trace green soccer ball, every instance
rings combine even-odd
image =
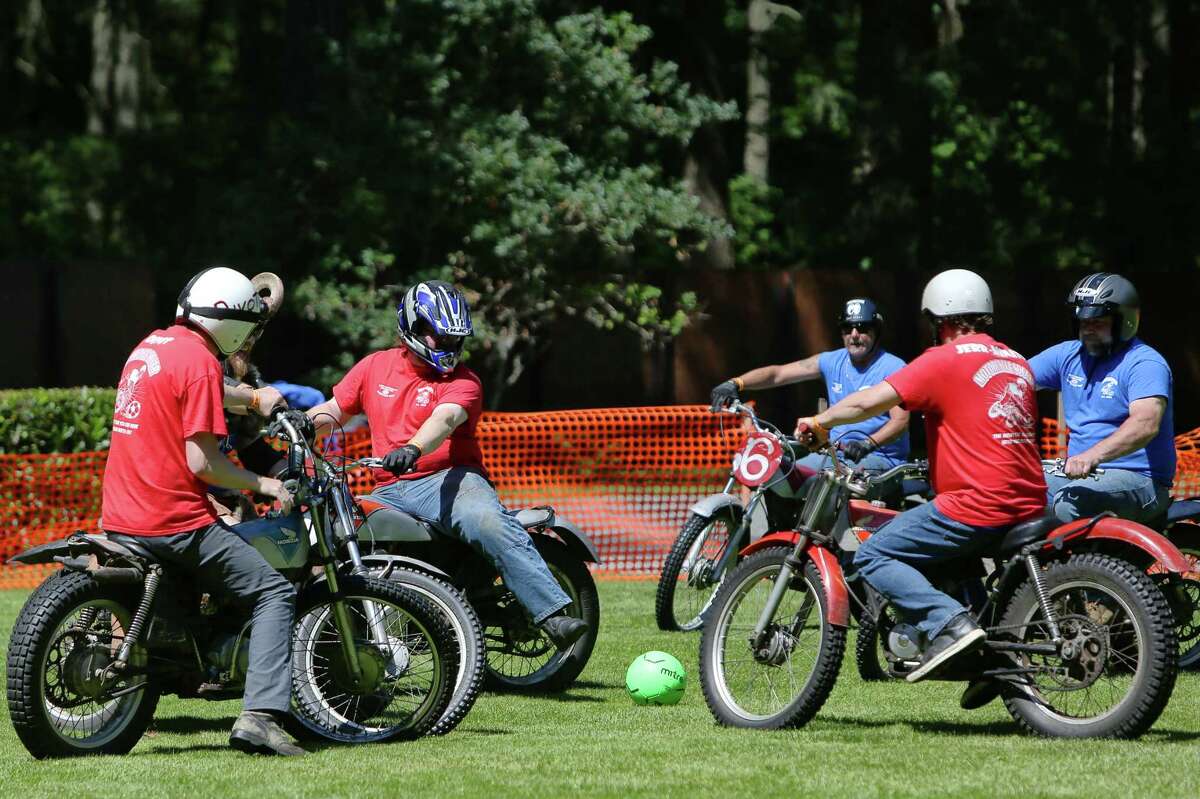
[[[673,705],[679,702],[686,688],[686,673],[683,666],[678,659],[671,655],[660,651],[651,651],[636,657],[627,669],[626,678],[627,691],[637,705]]]

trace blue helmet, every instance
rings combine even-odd
[[[457,288],[444,281],[432,280],[418,283],[406,291],[397,309],[399,337],[413,353],[440,373],[446,374],[452,372],[458,364],[466,337],[474,334],[467,300]]]

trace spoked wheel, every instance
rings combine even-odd
[[[1178,642],[1179,666],[1186,669],[1200,669],[1200,525],[1188,523],[1179,523],[1170,528],[1167,535],[1189,561],[1190,569],[1183,576],[1179,584],[1175,586],[1171,604],[1176,611],[1176,633]]]
[[[802,726],[819,710],[832,690],[845,649],[846,629],[832,624],[827,619],[828,608],[817,569],[810,561],[794,576],[760,642],[753,642],[755,628],[791,547],[772,547],[751,555],[729,574],[717,594],[702,635],[700,655],[701,683],[707,704],[718,722],[730,726],[766,729]]]
[[[579,675],[587,664],[596,642],[600,623],[599,599],[595,583],[586,566],[561,543],[542,535],[534,535],[534,543],[550,571],[572,602],[564,609],[567,614],[583,619],[588,625],[588,631],[566,650],[560,651],[538,626],[534,625],[511,593],[498,581],[496,588],[499,606],[492,610],[496,617],[485,620],[488,685],[493,689],[514,691],[551,692],[565,690]]]
[[[888,672],[889,664],[884,653],[884,643],[897,621],[896,612],[890,604],[883,610],[881,618],[877,619],[870,618],[865,612],[858,617],[858,629],[856,633],[855,654],[857,670],[861,678],[866,681],[879,681],[892,679]]]
[[[1150,577],[1124,561],[1108,556],[1090,553],[1073,556],[1065,562],[1050,564],[1042,574],[1063,642],[1059,655],[1019,655],[1018,666],[1032,670],[1023,683],[1015,684],[1003,699],[1010,713],[1027,731],[1055,737],[1136,737],[1150,728],[1168,701],[1176,679],[1177,657],[1171,610]],[[1051,637],[1032,583],[1025,581],[1011,601],[1000,625],[1023,643],[1049,644]]]
[[[455,677],[453,693],[448,707],[429,734],[442,735],[454,729],[470,710],[482,689],[486,660],[483,634],[478,615],[458,590],[447,582],[420,571],[394,567],[386,572],[386,578],[414,591],[433,604],[453,630],[461,657]],[[371,571],[371,576],[382,576],[384,569]]]
[[[442,718],[452,695],[460,657],[454,633],[439,610],[418,594],[394,582],[361,577],[345,577],[340,580],[340,595],[352,632],[352,641],[343,640],[336,618],[337,609],[326,582],[316,586],[303,596],[297,613],[292,650],[293,716],[306,731],[334,741],[354,743],[412,738],[425,734]],[[347,652],[351,647],[356,656],[352,661]]]
[[[158,693],[138,672],[145,668],[144,651],[135,646],[127,671],[131,676],[99,676],[115,659],[129,625],[134,597],[107,591],[88,576],[77,572],[64,572],[50,577],[29,599],[16,620],[9,646],[7,662],[9,708],[14,728],[29,752],[38,758],[101,754],[123,754],[132,749],[147,728],[157,705]]]
[[[659,629],[670,631],[691,631],[700,627],[724,576],[716,572],[716,568],[742,521],[742,511],[733,505],[717,510],[711,517],[692,514],[678,536],[665,560],[656,593],[656,621]]]

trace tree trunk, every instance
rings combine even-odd
[[[748,12],[749,50],[747,66],[746,132],[743,168],[746,174],[764,183],[768,183],[769,169],[770,81],[768,60],[763,44],[763,36],[770,26],[767,0],[750,0]]]
[[[93,62],[91,71],[87,131],[94,135],[112,135],[119,132],[133,130],[139,127],[142,61],[145,44],[141,37],[127,26],[128,21],[118,17],[116,5],[111,0],[99,0],[92,17]]]

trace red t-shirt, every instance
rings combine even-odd
[[[1046,487],[1036,437],[1035,383],[1027,360],[986,334],[972,334],[930,349],[886,379],[900,396],[904,407],[925,412],[930,467],[937,509],[953,520],[970,525],[990,527],[1011,525],[1042,513],[1046,502]]]
[[[406,348],[395,348],[371,354],[357,363],[333,389],[333,395],[342,411],[349,414],[366,413],[371,433],[373,456],[380,457],[409,442],[439,404],[457,404],[467,412],[468,418],[435,450],[419,457],[415,470],[399,478],[382,469],[375,470],[375,479],[382,485],[401,479],[416,479],[453,467],[473,467],[483,471],[482,453],[476,438],[476,428],[482,412],[482,388],[480,380],[471,370],[460,364],[450,373],[445,375],[415,365]]]
[[[216,515],[205,497],[207,486],[192,473],[186,461],[185,439],[197,433],[227,434],[223,411],[223,382],[220,364],[195,331],[176,325],[148,335],[129,356],[122,371],[114,411],[112,437],[103,480],[102,529],[135,535],[158,536],[190,531],[216,522]]]

